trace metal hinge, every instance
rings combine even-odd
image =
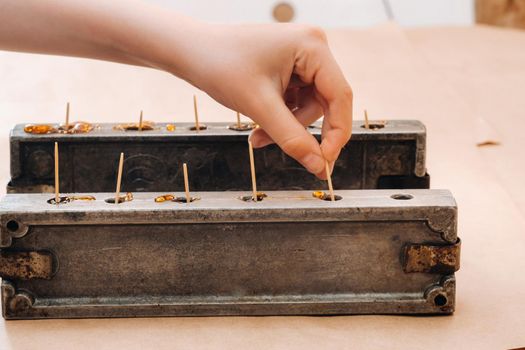
[[[403,270],[407,273],[421,272],[425,273],[450,274],[460,269],[460,254],[461,242],[458,238],[457,243],[450,245],[413,244],[407,244],[404,248]]]
[[[4,279],[11,280],[47,279],[51,279],[53,272],[53,257],[50,252],[42,251],[0,251],[0,277]]]

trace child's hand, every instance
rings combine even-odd
[[[249,116],[263,128],[253,131],[251,139],[255,147],[262,147],[274,142],[318,177],[324,178],[324,158],[333,164],[342,148],[350,138],[352,113],[352,92],[328,47],[324,33],[319,29],[301,25],[286,24],[254,25],[224,25],[203,23],[146,2],[129,0],[45,0],[0,0],[0,49],[77,56],[146,66],[165,70],[192,83],[226,106]],[[324,114],[321,146],[304,128]]]
[[[297,160],[311,172],[321,178],[325,178],[325,158],[332,165],[351,136],[352,108],[352,91],[330,51],[323,31],[318,28],[291,24],[272,24],[268,25],[206,25],[205,33],[189,52],[193,57],[185,78],[224,105],[251,118],[262,127],[254,130],[250,138],[255,148],[262,147],[275,142],[289,155]],[[305,128],[324,114],[321,146]]]

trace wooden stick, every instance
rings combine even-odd
[[[198,114],[197,101],[196,95],[193,95],[194,108],[195,126],[196,131],[199,132],[200,130],[199,118]]]
[[[115,204],[117,204],[119,203],[119,199],[121,187],[122,174],[123,168],[124,157],[124,153],[121,153],[120,156],[118,171],[117,178],[117,182],[115,196]]]
[[[138,130],[141,131],[142,131],[143,127],[143,111],[141,110],[139,119],[139,123]]]
[[[59,205],[60,200],[59,189],[59,161],[58,144],[56,141],[54,145],[55,174],[55,204]]]
[[[253,148],[251,141],[248,141],[249,149],[250,165],[252,182],[253,200],[257,202],[257,196],[256,177],[254,161]]]
[[[70,108],[70,104],[71,103],[67,102],[66,111],[65,128],[66,131],[69,130],[69,120]]]
[[[184,182],[186,201],[186,203],[190,203],[191,201],[191,199],[189,191],[189,184],[188,177],[187,164],[183,163]]]
[[[335,197],[333,187],[331,178],[330,169],[328,162],[329,161],[325,161],[325,168],[327,179],[330,195],[331,201],[335,201]]]
[[[365,120],[365,128],[367,129],[371,128],[369,126],[369,122],[367,110],[365,108],[364,112]]]
[[[238,112],[236,112],[237,120],[237,128],[241,129],[239,128],[241,128],[240,113]]]

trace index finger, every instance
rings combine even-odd
[[[295,72],[305,81],[313,82],[318,96],[319,101],[322,105],[324,110],[324,117],[321,148],[326,159],[330,162],[334,162],[337,158],[342,147],[349,141],[352,130],[352,109],[353,95],[352,90],[335,59],[331,53],[326,43],[324,45],[313,50],[299,59]]]
[[[325,56],[319,69],[315,77],[314,82],[317,91],[326,103],[325,110],[325,114],[323,124],[321,148],[326,159],[330,162],[334,162],[339,155],[340,151],[350,139],[352,131],[352,116],[353,94],[351,88],[329,50],[324,56]]]

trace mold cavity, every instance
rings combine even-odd
[[[414,198],[412,195],[408,194],[395,194],[390,196],[392,197],[390,198],[397,200],[410,200]]]
[[[369,123],[369,125],[368,129],[370,130],[377,130],[381,129],[385,127],[386,123],[382,122],[384,123]],[[363,124],[362,126],[361,124],[361,128],[367,129],[366,127],[367,126]]]
[[[71,198],[64,196],[63,197],[59,197],[58,203],[54,197],[48,200],[47,203],[50,204],[56,205],[59,204],[65,204],[71,202]]]
[[[239,124],[233,124],[227,127],[231,130],[238,131],[248,131],[254,129],[255,127],[253,123],[243,123]]]
[[[185,196],[180,196],[182,197],[177,197],[171,200],[174,202],[181,203],[187,203],[187,200]],[[199,197],[190,197],[190,203],[196,201],[200,199]]]
[[[176,198],[173,195],[169,194],[165,195],[164,195],[156,197],[154,201],[157,203],[160,203],[168,201],[172,201]]]
[[[109,198],[105,200],[106,203],[115,204],[115,198]],[[117,205],[118,204],[125,202],[125,201],[121,196],[118,200],[118,201]]]
[[[87,133],[93,130],[94,126],[90,123],[79,121],[75,122],[71,122],[67,127],[63,124],[60,126],[58,131],[61,133],[74,134],[78,134]]]
[[[58,203],[56,201],[54,197],[48,200],[47,203],[51,204],[64,204],[75,201],[93,201],[97,199],[93,196],[88,196],[76,196],[66,197],[68,196],[59,197],[59,199]]]
[[[322,191],[316,191],[312,193],[312,196],[319,199],[327,201],[331,201],[331,197],[330,194]],[[334,193],[334,197],[335,201],[341,200],[342,198],[343,197],[335,194]]]
[[[20,227],[18,222],[14,220],[11,220],[6,223],[6,227],[10,232],[14,232],[18,231]]]
[[[434,304],[437,306],[441,307],[446,305],[448,301],[447,297],[446,296],[442,294],[439,294],[434,297]]]
[[[86,196],[73,196],[68,198],[72,201],[93,201],[97,199],[93,196],[88,195]]]
[[[46,124],[29,124],[24,127],[24,132],[31,134],[44,134],[55,133],[58,131],[57,130],[54,126]]]
[[[242,197],[238,198],[245,202],[258,201],[256,202],[261,201],[268,196],[265,193],[261,192],[257,192],[256,196],[256,200],[254,200],[253,195],[240,196]]]
[[[140,126],[139,123],[134,123],[120,124],[116,126],[115,127],[116,130],[129,131],[145,131],[149,131],[154,129],[154,123],[150,121],[143,121],[142,125],[142,129],[140,130]]]
[[[133,200],[133,194],[130,192],[129,192],[124,196],[119,196],[117,204],[118,204],[131,201]],[[106,203],[115,204],[115,198],[113,197],[105,200]]]
[[[207,126],[203,124],[200,124],[199,127],[198,131],[199,130],[206,130],[207,128]],[[189,128],[190,130],[195,131],[197,130],[197,127],[195,126],[193,126]]]

